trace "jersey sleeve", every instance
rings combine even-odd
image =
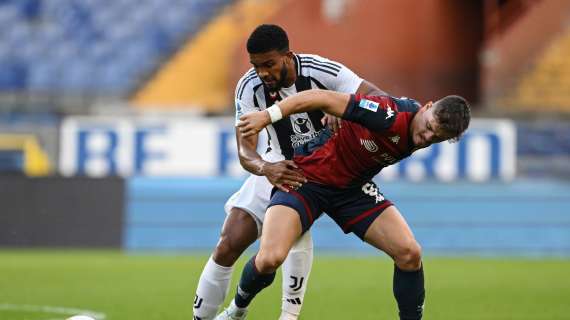
[[[346,93],[356,93],[356,92],[363,80],[359,76],[346,66],[338,62],[316,55],[308,55],[308,56],[301,58],[305,64],[310,64],[312,68],[323,71],[325,72],[319,72],[319,78],[323,81],[323,85],[329,90]]]
[[[331,90],[347,93],[356,93],[359,87],[363,80],[355,73],[352,70],[341,64],[339,64],[341,68],[332,86],[331,85]]]
[[[253,79],[257,76],[250,71],[249,71],[239,80],[236,87],[234,103],[235,105],[235,124],[237,125],[241,116],[256,111],[260,111],[260,108],[256,107],[253,100],[254,100],[253,83],[252,85]]]
[[[391,127],[395,120],[398,112],[391,102],[391,98],[387,96],[366,96],[356,95],[352,94],[346,109],[342,117],[343,119],[361,124],[368,129],[374,131],[382,131]]]

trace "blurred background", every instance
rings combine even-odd
[[[435,145],[384,171],[377,179],[384,194],[398,205],[414,231],[427,257],[520,260],[554,259],[568,265],[570,254],[570,0],[140,0],[0,0],[0,251],[17,279],[26,265],[12,255],[42,248],[38,265],[49,256],[44,249],[102,248],[130,254],[161,255],[166,253],[198,256],[193,277],[184,289],[190,301],[203,263],[216,243],[225,215],[222,205],[247,176],[237,159],[233,123],[233,96],[237,80],[250,68],[245,42],[252,29],[260,23],[277,23],[288,32],[291,50],[300,53],[315,53],[342,63],[392,95],[413,97],[423,103],[451,93],[463,95],[472,103],[474,119],[466,136],[459,143]],[[313,232],[317,255],[365,257],[376,253],[352,236],[344,236],[329,218],[320,218]],[[21,304],[43,304],[46,299],[0,290],[0,319],[37,319],[23,314]],[[562,319],[569,309],[560,304],[559,311],[543,319]],[[521,319],[507,316],[495,319]]]

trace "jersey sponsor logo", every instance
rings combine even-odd
[[[294,148],[296,148],[307,143],[308,142],[319,135],[319,132],[313,132],[308,135],[291,135],[290,137],[293,149]]]
[[[401,136],[398,135],[390,137],[390,139],[394,144],[398,144],[400,139],[400,137]]]
[[[362,99],[359,103],[359,107],[366,109],[373,112],[377,112],[379,105],[379,103],[377,102],[371,101],[366,99]]]
[[[319,132],[315,130],[313,123],[309,119],[307,114],[294,114],[289,117],[294,134],[290,136],[292,147],[295,148],[300,146],[308,142],[317,136],[318,136]]]
[[[394,116],[394,112],[390,106],[387,106],[387,114],[385,119],[388,119]]]
[[[314,132],[315,130],[312,123],[309,119],[310,118],[302,117],[294,117],[296,118],[291,117],[291,121],[293,130],[296,134],[301,134],[299,135],[307,134],[311,132]]]
[[[385,200],[383,196],[378,190],[377,186],[373,183],[372,182],[368,182],[362,186],[362,190],[364,194],[368,195],[375,198],[375,202],[378,203]]]
[[[367,139],[360,139],[361,145],[362,145],[366,148],[365,149],[372,153],[378,152],[379,148],[374,141]]]

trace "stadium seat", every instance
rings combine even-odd
[[[0,0],[0,28],[4,31],[0,35],[0,91],[27,91],[31,93],[77,94],[106,95],[125,97],[193,34],[225,5],[232,0],[150,0],[143,3],[133,0],[100,1],[96,0]]]

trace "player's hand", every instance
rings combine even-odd
[[[268,111],[259,111],[247,114],[240,117],[240,121],[237,126],[243,136],[246,137],[257,134],[264,128],[271,123],[271,120]]]
[[[262,172],[267,178],[272,185],[285,192],[289,192],[289,188],[287,186],[291,187],[295,189],[303,185],[302,184],[307,182],[307,180],[301,172],[297,165],[293,161],[289,160],[284,160],[279,162],[271,163],[265,163],[263,167]]]
[[[335,133],[340,129],[341,125],[341,119],[335,116],[327,114],[325,114],[321,121],[323,125],[323,126],[327,126]]]

